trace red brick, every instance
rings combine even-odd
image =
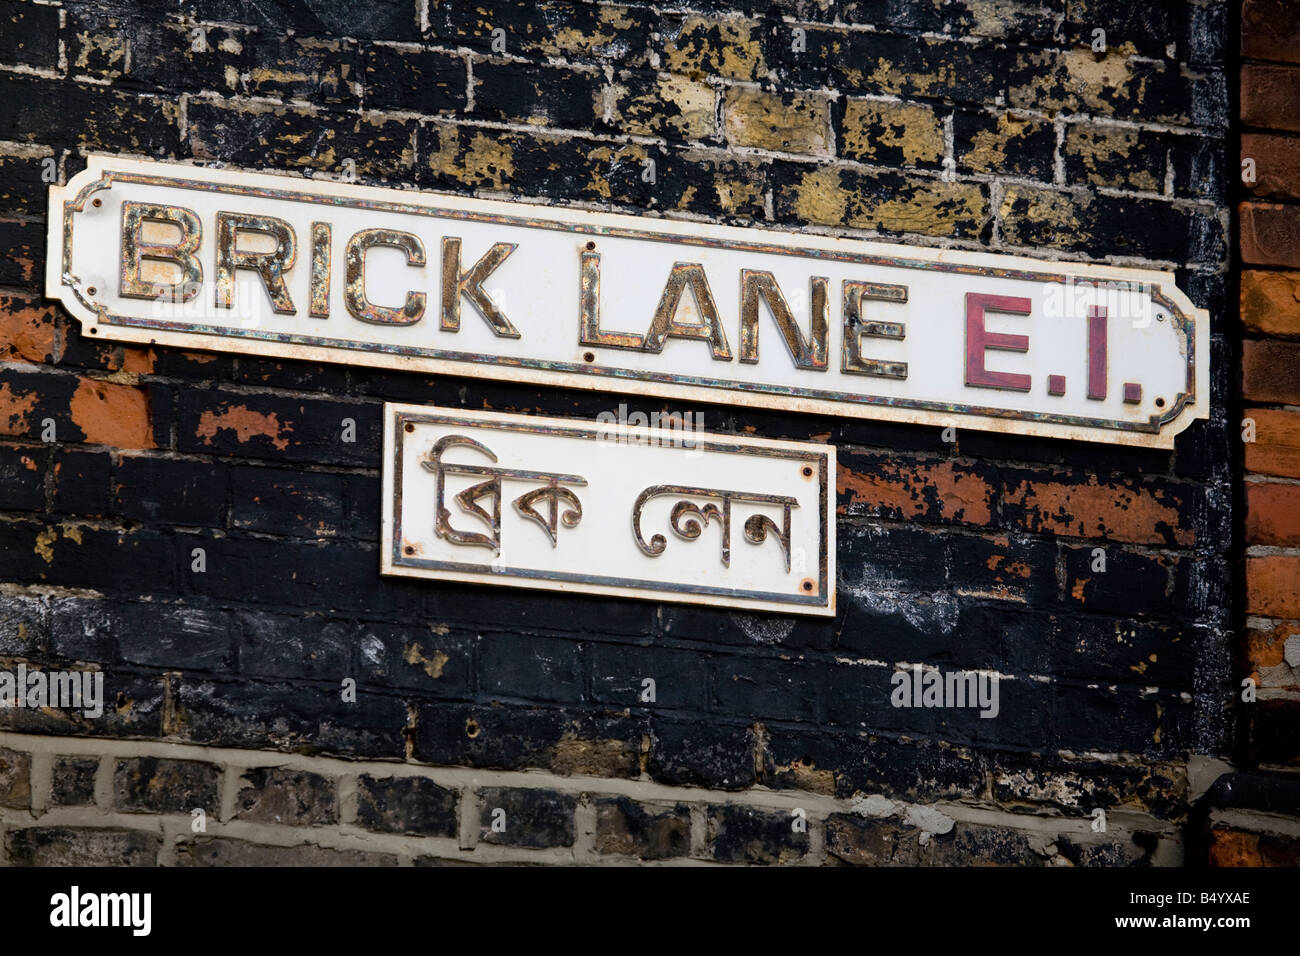
[[[1248,340],[1243,343],[1243,395],[1249,401],[1300,405],[1300,377],[1295,373],[1300,367],[1300,343],[1269,340]]]
[[[1243,261],[1252,264],[1300,268],[1300,206],[1246,202],[1240,205],[1240,246]]]
[[[1280,199],[1300,199],[1300,137],[1257,133],[1244,133],[1241,137],[1241,159],[1254,159],[1256,182],[1247,189],[1253,196]]]
[[[1277,335],[1300,335],[1300,272],[1272,272],[1249,270],[1241,273],[1240,296],[1240,310],[1243,323],[1248,330]]]
[[[1243,124],[1260,128],[1300,132],[1300,67],[1247,64],[1242,67],[1240,85],[1240,114]]]
[[[1300,485],[1256,482],[1246,484],[1247,509],[1246,540],[1251,544],[1287,546],[1300,544]]]
[[[1246,567],[1247,589],[1246,609],[1248,613],[1290,619],[1300,618],[1300,556],[1290,555],[1270,555],[1264,556],[1248,557]]]
[[[1246,416],[1255,421],[1255,441],[1245,445],[1245,463],[1247,471],[1290,477],[1300,477],[1300,413],[1269,409],[1247,409]]]
[[[1241,36],[1241,52],[1243,57],[1296,63],[1300,63],[1300,5],[1293,0],[1244,0],[1242,5]]]

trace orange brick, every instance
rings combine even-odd
[[[1300,618],[1300,556],[1288,555],[1247,557],[1246,573],[1247,581],[1247,612],[1266,616],[1293,619]]]
[[[1300,268],[1300,207],[1269,203],[1246,202],[1239,205],[1239,237],[1242,260],[1250,264]]]
[[[1247,507],[1246,536],[1247,542],[1253,544],[1283,546],[1300,545],[1300,485],[1252,482],[1246,485]]]
[[[1244,64],[1240,76],[1240,117],[1246,125],[1275,130],[1300,131],[1300,67],[1259,64]]]
[[[1241,52],[1244,57],[1287,62],[1300,63],[1300,5],[1293,0],[1243,0],[1241,17]]]
[[[156,447],[152,434],[148,396],[143,388],[83,378],[70,402],[70,413],[73,421],[85,434],[85,441],[120,448],[144,449]]]
[[[1255,442],[1245,444],[1245,464],[1247,471],[1289,477],[1300,477],[1300,413],[1289,411],[1257,408],[1246,410],[1246,417],[1253,419],[1255,423]]]
[[[1300,367],[1300,344],[1267,340],[1246,340],[1243,347],[1243,396],[1250,401],[1286,404],[1300,404],[1300,378],[1296,374],[1296,369]]]
[[[1255,182],[1247,187],[1253,196],[1280,199],[1300,199],[1300,137],[1254,133],[1246,133],[1241,136],[1241,159],[1253,159],[1255,166]]]
[[[1269,334],[1300,335],[1300,272],[1280,272],[1249,270],[1241,273],[1240,308],[1243,323],[1248,330]]]

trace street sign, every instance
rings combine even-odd
[[[385,407],[381,574],[631,597],[810,615],[833,615],[835,608],[835,449],[827,445],[766,440],[702,432],[680,417],[653,428],[613,420],[585,421],[389,403]]]
[[[361,186],[347,183],[96,156],[67,186],[51,188],[47,293],[62,300],[88,334],[118,340],[624,392],[649,396],[1167,448],[1193,420],[1208,417],[1208,313],[1195,308],[1168,273],[711,224]]]

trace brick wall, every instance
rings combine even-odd
[[[767,863],[1180,863],[1195,805],[1232,752],[1232,527],[1236,330],[1229,303],[1227,2],[841,0],[679,5],[392,0],[381,3],[0,2],[0,664],[102,671],[112,706],[96,721],[52,711],[0,711],[0,851],[8,861],[161,862],[667,859]],[[1166,452],[962,431],[949,443],[933,428],[694,405],[708,430],[831,441],[839,448],[839,614],[833,621],[379,578],[379,416],[385,399],[589,417],[625,401],[588,393],[88,341],[42,294],[46,171],[65,182],[92,149],[334,177],[354,172],[360,182],[942,246],[1167,268],[1212,319],[1212,414]],[[890,706],[890,674],[912,663],[1001,674],[1000,716]],[[1287,394],[1254,392],[1261,438],[1246,454],[1289,467]],[[1251,594],[1294,573],[1293,555],[1251,557]],[[1287,273],[1261,271],[1256,294],[1295,305]],[[1285,586],[1258,613],[1294,618]],[[656,679],[657,702],[639,701],[642,678]],[[506,836],[491,830],[491,810],[505,810]],[[1251,388],[1290,388],[1268,373]]]
[[[1300,391],[1295,374],[1300,360],[1300,249],[1300,6],[1275,0],[1246,0],[1242,7],[1239,111],[1242,200],[1239,206],[1240,308],[1243,337],[1241,361],[1245,451],[1245,623],[1240,650],[1244,673],[1253,682],[1256,700],[1242,707],[1241,754],[1243,765],[1266,773],[1300,768],[1300,669],[1300,590]],[[1213,820],[1211,854],[1215,862],[1250,863],[1276,861],[1300,864],[1300,829],[1292,825],[1300,806],[1281,811],[1250,800],[1247,806],[1229,806]]]

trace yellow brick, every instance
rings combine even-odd
[[[782,151],[826,155],[830,148],[829,117],[829,101],[824,98],[806,94],[774,94],[751,89],[733,88],[725,92],[725,128],[727,139],[732,145]]]

